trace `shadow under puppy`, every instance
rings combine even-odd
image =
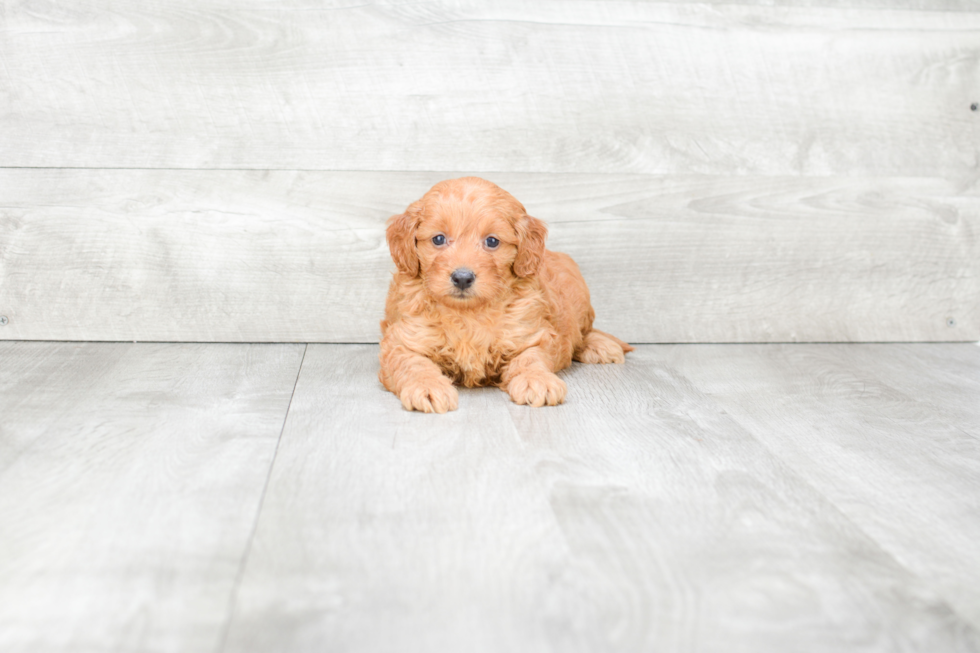
[[[567,385],[554,373],[569,366],[573,359],[586,363],[623,363],[632,347],[612,336],[592,328],[594,318],[588,288],[575,262],[567,255],[544,249],[547,229],[543,222],[527,214],[522,204],[498,186],[480,178],[471,177],[439,182],[402,214],[390,217],[385,234],[396,269],[387,297],[385,318],[381,323],[380,382],[398,397],[406,409],[440,413],[457,409],[458,395],[454,382],[468,387],[498,385],[517,403],[537,406],[562,404]]]

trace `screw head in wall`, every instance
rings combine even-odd
[[[980,103],[975,102],[970,105],[971,112],[972,111],[976,112],[976,111],[980,110]]]
[[[8,320],[7,316],[0,315],[0,326],[4,326],[8,324],[9,320]]]
[[[947,318],[946,323],[948,327],[955,327],[956,323],[954,318],[951,317]]]

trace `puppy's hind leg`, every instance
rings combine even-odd
[[[584,363],[592,364],[625,363],[625,352],[634,351],[633,347],[609,334],[593,329],[585,336],[583,346],[573,354],[574,360]]]

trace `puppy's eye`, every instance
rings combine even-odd
[[[436,246],[442,246],[446,244],[446,238],[443,234],[438,234],[431,239],[432,243]]]
[[[490,236],[485,239],[485,244],[488,249],[495,249],[499,246],[500,242],[498,239],[492,236]]]

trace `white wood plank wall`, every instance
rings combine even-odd
[[[600,326],[635,342],[978,340],[980,333],[980,113],[980,7],[967,1],[728,2],[420,2],[352,4],[306,0],[42,3],[0,0],[0,317],[0,339],[376,342],[389,269],[382,224],[440,178],[476,173],[499,182],[552,227],[551,247],[574,254],[591,285]]]

